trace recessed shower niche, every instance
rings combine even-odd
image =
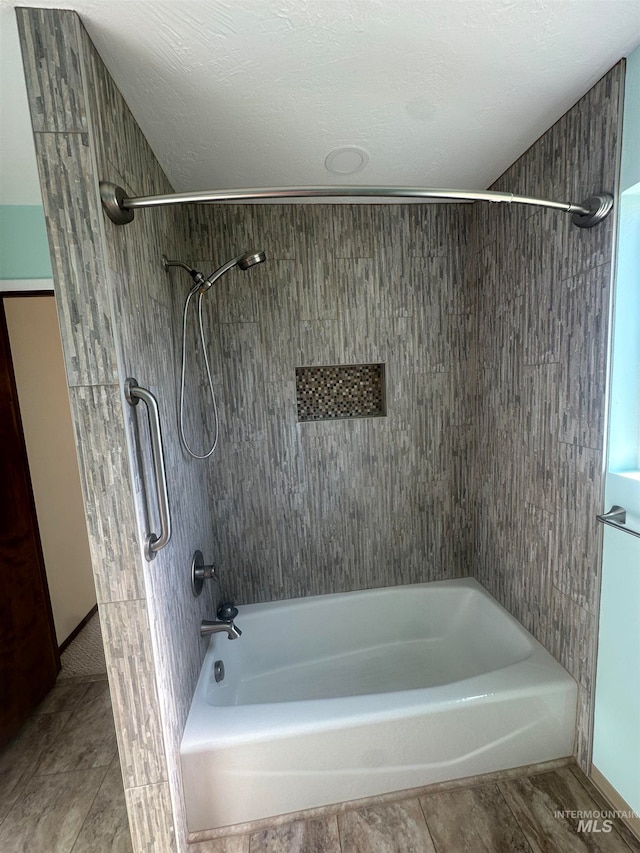
[[[372,417],[386,416],[385,382],[385,364],[379,363],[304,367],[296,367],[296,393],[298,418],[298,422],[337,419]]]

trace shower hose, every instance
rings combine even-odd
[[[219,421],[217,405],[204,334],[202,311],[202,302],[204,293],[198,283],[189,292],[185,301],[183,313],[180,390],[179,411],[179,434],[181,442],[185,450],[192,458],[201,460],[209,458],[214,452],[217,446],[219,435]],[[184,413],[184,402],[186,363],[186,347],[188,311],[192,298],[198,293],[197,307],[199,336],[213,407],[215,425],[214,438],[210,449],[202,454],[195,452],[189,445],[185,436]]]

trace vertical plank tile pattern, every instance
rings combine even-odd
[[[476,269],[470,271],[477,291],[477,328],[474,478],[475,505],[473,573],[563,664],[579,683],[577,755],[583,769],[589,768],[600,573],[600,532],[594,516],[601,509],[608,309],[612,250],[612,217],[593,229],[580,229],[550,212],[523,212],[477,207],[473,226]],[[494,188],[546,197],[585,198],[595,192],[614,190],[623,65],[615,66],[496,182]]]
[[[144,851],[144,853],[175,853],[186,846],[182,840],[180,849],[176,840],[169,786],[167,782],[126,789],[125,791],[132,843],[134,851]]]
[[[16,12],[32,122],[34,132],[85,132],[88,128],[84,88],[82,84],[78,38],[79,20],[76,16],[61,16],[53,9],[17,8]]]
[[[154,666],[149,629],[148,603],[143,599],[108,603],[100,607],[101,626],[105,643],[105,650],[119,749],[122,774],[127,788],[164,780],[167,774],[163,738],[161,711],[153,670]]]
[[[560,417],[558,432],[559,439],[566,443],[600,450],[604,442],[604,423],[606,380],[606,354],[609,290],[611,278],[611,263],[605,263],[592,270],[565,281],[561,289],[561,303],[559,307],[561,374],[559,401]]]
[[[222,303],[235,283],[227,282],[216,294],[216,309],[208,314],[213,344],[220,354],[221,451],[214,460],[211,490],[217,527],[215,556],[226,592],[245,602],[467,575],[470,567],[471,503],[458,499],[456,523],[452,523],[454,481],[460,488],[460,472],[471,468],[472,443],[468,434],[473,385],[467,369],[474,351],[473,298],[459,295],[466,284],[459,277],[462,251],[457,241],[447,247],[442,238],[445,220],[461,234],[471,221],[446,211],[438,215],[410,205],[317,205],[247,206],[227,205],[204,211],[213,223],[208,232],[193,228],[194,236],[230,235],[242,221],[241,233],[274,235],[276,253],[288,258],[252,269],[253,315],[231,312]],[[298,424],[292,389],[296,366],[371,363],[386,363],[387,415],[376,424],[354,421]],[[193,255],[201,257],[208,246],[194,246]],[[413,233],[424,231],[418,243]]]
[[[216,612],[212,586],[197,600],[191,593],[188,578],[190,559],[197,547],[212,560],[214,535],[206,507],[208,463],[192,461],[184,452],[175,429],[178,400],[178,365],[182,308],[189,279],[167,274],[162,270],[161,255],[186,260],[212,257],[210,244],[195,252],[188,226],[196,221],[182,210],[169,210],[138,218],[125,229],[104,221],[105,249],[121,384],[131,374],[156,395],[160,411],[174,534],[167,548],[148,564],[141,555],[140,544],[147,532],[158,529],[155,489],[148,473],[153,469],[145,413],[124,406],[124,432],[117,435],[118,444],[134,450],[130,461],[134,510],[127,506],[125,518],[136,520],[136,548],[126,572],[142,581],[140,600],[111,601],[105,614],[112,649],[110,677],[118,707],[117,716],[125,787],[135,849],[145,849],[151,837],[159,850],[184,849],[184,821],[179,764],[179,744],[206,644],[198,637],[199,620]],[[170,186],[144,137],[83,29],[81,35],[85,76],[90,90],[87,101],[94,132],[94,151],[101,177],[119,182],[131,192],[171,192]],[[199,450],[206,442],[204,422],[211,424],[210,400],[198,374],[186,398],[186,418],[193,445]],[[194,230],[205,238],[209,230],[206,219]],[[250,428],[262,418],[259,398]],[[250,272],[238,283],[250,291]],[[118,634],[118,615],[130,629]],[[201,504],[202,512],[193,512],[194,501]]]
[[[574,676],[580,685],[591,691],[595,672],[596,640],[597,629],[595,616],[577,604],[553,586],[551,593],[551,605],[549,617],[549,642],[553,654]]]
[[[593,86],[567,114],[568,187],[572,197],[581,199],[602,191],[612,192],[615,187],[617,158],[616,151],[621,126],[622,110],[610,108],[620,103],[624,80],[623,65],[620,63]],[[576,275],[589,269],[611,261],[610,247],[613,237],[614,218],[610,216],[602,224],[600,228],[586,229],[566,228],[564,236],[564,250],[571,276]]]
[[[135,514],[133,489],[131,484],[119,386],[89,386],[70,387],[70,401],[78,454],[81,484],[85,501],[85,512],[98,603],[140,598],[144,596],[144,581],[142,572],[137,570],[140,559],[140,549]]]
[[[129,808],[132,815],[134,850],[183,848],[184,832],[175,835],[172,820],[183,826],[178,763],[178,745],[204,651],[196,630],[200,619],[216,610],[211,589],[196,601],[187,580],[189,557],[197,547],[212,558],[214,533],[182,496],[208,495],[206,467],[184,457],[173,427],[176,409],[176,349],[184,288],[175,288],[161,266],[161,254],[188,259],[193,249],[187,216],[175,211],[160,211],[150,217],[138,217],[129,229],[119,229],[102,216],[96,186],[100,178],[123,184],[129,193],[171,191],[170,185],[74,12],[37,10],[22,17],[26,61],[41,77],[33,111],[63,340],[81,467],[95,578],[107,647],[107,659]],[[149,440],[143,420],[122,403],[120,388],[130,374],[158,395],[164,432],[175,533],[168,550],[149,566],[142,556],[141,542],[157,521],[155,501],[146,475],[150,468]],[[64,91],[68,81],[84,111],[81,125],[70,127],[66,117],[72,97],[42,99],[40,91]],[[187,420],[200,424],[207,402],[200,390],[187,401]],[[42,123],[37,116],[54,111],[55,118]],[[202,220],[198,233],[207,234],[209,223]]]
[[[116,360],[113,337],[113,328],[105,266],[105,249],[100,238],[102,213],[95,187],[97,179],[93,162],[91,140],[87,134],[69,133],[36,133],[35,138],[36,152],[43,194],[43,201],[52,265],[67,377],[69,386],[117,383]]]
[[[591,686],[585,687],[579,683],[578,690],[576,739],[574,751],[576,760],[580,767],[590,766],[593,741],[594,724],[593,701],[593,691]],[[597,652],[597,636],[588,638],[593,650],[590,653],[591,659],[595,660]]]

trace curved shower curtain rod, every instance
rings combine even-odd
[[[136,197],[127,197],[126,192],[121,186],[108,182],[100,182],[100,191],[103,207],[108,216],[115,224],[123,225],[133,221],[135,209],[189,203],[209,203],[235,201],[252,201],[268,199],[326,198],[333,197],[366,197],[378,199],[402,198],[411,199],[433,199],[464,202],[481,201],[523,204],[555,209],[572,214],[572,221],[578,227],[589,228],[602,221],[609,213],[613,205],[613,196],[606,193],[591,196],[579,204],[569,202],[541,199],[501,192],[405,187],[347,186],[327,186],[230,189]]]

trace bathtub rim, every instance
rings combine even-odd
[[[355,596],[370,597],[394,590],[431,589],[460,589],[478,593],[494,607],[530,646],[529,654],[517,662],[442,685],[379,693],[239,705],[216,705],[209,703],[208,692],[214,662],[220,655],[220,646],[210,640],[193,696],[180,747],[181,755],[195,754],[212,746],[224,748],[320,731],[328,731],[358,725],[364,719],[379,722],[399,718],[409,718],[424,711],[425,705],[437,712],[455,709],[463,703],[487,704],[498,694],[504,698],[521,696],[528,693],[537,698],[541,689],[554,689],[576,681],[549,652],[473,577],[445,580],[336,593],[239,606],[238,624],[243,614],[268,613],[316,599],[329,603],[333,599]],[[260,719],[259,732],[255,725],[257,715]],[[373,696],[377,705],[372,708]],[[211,722],[215,715],[215,728]]]

